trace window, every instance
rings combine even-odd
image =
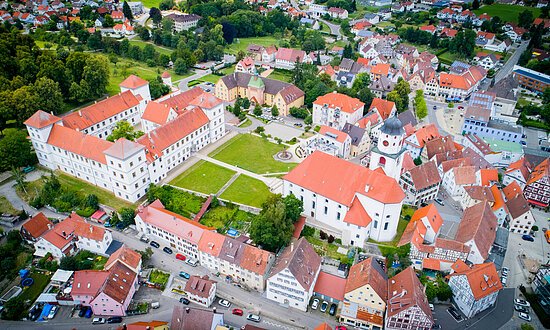
[[[325,206],[324,209],[324,214],[326,215],[328,212],[328,207]]]
[[[378,223],[378,222],[376,219],[374,222],[374,227],[376,230]]]
[[[386,222],[384,225],[384,230],[387,230],[389,225],[389,222]]]

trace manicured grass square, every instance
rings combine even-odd
[[[42,292],[45,288],[49,282],[51,276],[46,275],[37,273],[31,273],[29,277],[33,278],[34,282],[30,287],[26,287],[23,291],[19,297],[24,301],[28,300],[34,302]]]
[[[266,185],[261,181],[244,175],[240,175],[224,192],[220,197],[221,199],[228,200],[233,202],[261,208],[262,203],[268,198],[271,193]]]
[[[236,172],[206,161],[201,160],[169,183],[171,184],[183,188],[207,194],[216,194],[223,186]]]
[[[284,146],[272,143],[260,137],[249,134],[240,134],[224,144],[208,155],[218,160],[244,169],[259,174],[287,172],[296,166],[296,163],[285,163],[277,161],[272,157],[278,152],[283,150]]]
[[[284,70],[280,69],[276,69],[266,78],[278,80],[286,82],[290,82],[292,79],[292,71]]]
[[[227,47],[225,51],[231,54],[236,54],[240,51],[246,51],[248,45],[253,44],[257,45],[264,46],[278,45],[278,40],[273,36],[266,36],[264,37],[238,38],[231,44]]]
[[[510,22],[517,23],[519,15],[522,11],[528,10],[532,12],[534,18],[539,17],[541,10],[538,8],[516,5],[500,4],[494,4],[490,5],[485,5],[480,8],[472,11],[477,15],[485,13],[492,17],[499,16],[503,22]]]

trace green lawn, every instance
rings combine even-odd
[[[154,7],[158,8],[161,1],[159,0],[142,0],[141,3],[142,1],[143,6],[150,9],[150,8]]]
[[[380,244],[382,245],[381,250],[385,247],[389,249],[394,248],[396,247],[399,242],[404,231],[408,223],[408,221],[401,219],[400,218],[398,225],[397,232],[394,238],[391,242],[380,242],[380,243],[374,240],[370,239],[369,238],[368,242]]]
[[[219,79],[223,77],[218,75],[213,74],[209,74],[205,76],[204,76],[198,80],[205,82],[210,82],[216,84]]]
[[[270,142],[265,139],[249,134],[240,134],[224,144],[208,155],[220,161],[245,169],[255,173],[262,174],[284,172],[288,172],[298,164],[295,163],[285,163],[277,161],[273,158],[275,154],[283,149],[283,146]]]
[[[247,118],[247,119],[238,125],[238,127],[243,128],[245,128],[251,126],[252,123],[250,119]]]
[[[201,218],[200,223],[207,226],[216,228],[218,232],[223,233],[229,228],[233,228],[239,230],[244,230],[248,227],[254,216],[253,214],[240,210],[234,206],[234,208],[219,206],[218,207],[211,209]]]
[[[290,82],[292,79],[293,73],[292,71],[277,69],[276,69],[266,78],[274,79],[286,82]]]
[[[319,233],[316,229],[314,236],[305,236],[306,240],[311,244],[312,244],[315,250],[318,254],[322,256],[326,256],[333,259],[339,260],[347,258],[347,256],[343,254],[337,252],[338,246],[335,244],[330,244],[328,241],[319,239]]]
[[[172,54],[173,50],[163,47],[153,44],[155,43],[143,41],[135,38],[130,40],[129,41],[131,45],[136,45],[143,49],[145,45],[149,44],[153,46],[158,53],[168,55],[168,56]]]
[[[5,196],[0,196],[0,213],[12,214],[16,214],[18,212],[13,206],[7,199]]]
[[[25,301],[27,300],[31,301],[31,303],[35,301],[45,288],[49,282],[50,278],[51,277],[43,274],[35,273],[30,273],[30,277],[34,279],[34,283],[32,286],[25,288],[19,297]]]
[[[446,51],[446,52],[438,56],[439,59],[442,63],[450,65],[451,64],[458,58],[457,54],[453,54],[448,51]]]
[[[107,87],[107,91],[110,95],[114,95],[120,93],[120,89],[119,84],[130,75],[133,74],[138,76],[146,80],[150,80],[160,75],[166,70],[161,67],[149,67],[144,63],[123,58],[119,58],[117,64],[109,63],[110,69],[110,74],[109,84]],[[172,81],[176,81],[192,75],[193,72],[183,75],[178,75],[172,69],[168,70],[172,77]]]
[[[510,22],[517,23],[519,14],[524,11],[528,10],[532,12],[534,18],[539,17],[541,11],[540,8],[529,7],[525,6],[514,5],[500,4],[494,4],[490,5],[486,5],[472,12],[478,15],[485,13],[492,17],[496,16],[500,17],[502,21],[506,22]]]
[[[236,172],[206,161],[201,160],[197,163],[174,179],[170,184],[187,189],[207,194],[216,194],[223,186]]]
[[[262,46],[278,45],[278,40],[273,36],[267,36],[263,37],[239,38],[235,39],[233,43],[227,46],[226,51],[232,54],[237,54],[241,50],[245,52],[249,44],[254,44]]]
[[[261,181],[244,175],[240,175],[222,194],[219,198],[238,203],[257,207],[261,207],[262,203],[268,198],[271,193],[266,185]]]
[[[58,44],[51,42],[42,41],[38,40],[35,40],[35,44],[41,49],[45,49],[56,50],[58,46]],[[45,44],[49,44],[50,46],[50,48],[46,48]]]
[[[133,204],[123,200],[115,197],[113,193],[109,191],[96,186],[74,177],[65,174],[61,172],[56,173],[61,184],[81,193],[84,195],[89,194],[95,194],[99,198],[99,202],[114,208],[118,210],[123,207],[133,207]]]
[[[157,269],[153,269],[149,277],[149,280],[151,283],[158,284],[163,287],[167,284],[170,274],[159,270]]]

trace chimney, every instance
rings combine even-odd
[[[290,246],[290,251],[293,252],[294,248],[294,243],[292,242]]]
[[[190,309],[188,306],[185,310],[188,315],[190,311]]]
[[[48,229],[51,230],[53,228],[51,223],[47,224]]]
[[[90,233],[93,233],[93,227],[91,224],[89,228],[90,228]]]
[[[216,309],[217,311],[216,307],[213,307],[213,313],[216,313]]]
[[[82,116],[81,109],[80,111],[79,109],[78,113],[81,118]]]
[[[62,231],[62,235],[65,237],[66,236],[66,232],[64,231]]]

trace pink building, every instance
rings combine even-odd
[[[125,247],[124,246],[111,256],[106,265],[105,270],[94,270],[76,271],[74,275],[74,281],[71,295],[75,303],[91,307],[94,315],[111,316],[124,316],[132,298],[138,286],[138,276],[136,272],[141,266],[141,258],[136,257],[137,253]]]

